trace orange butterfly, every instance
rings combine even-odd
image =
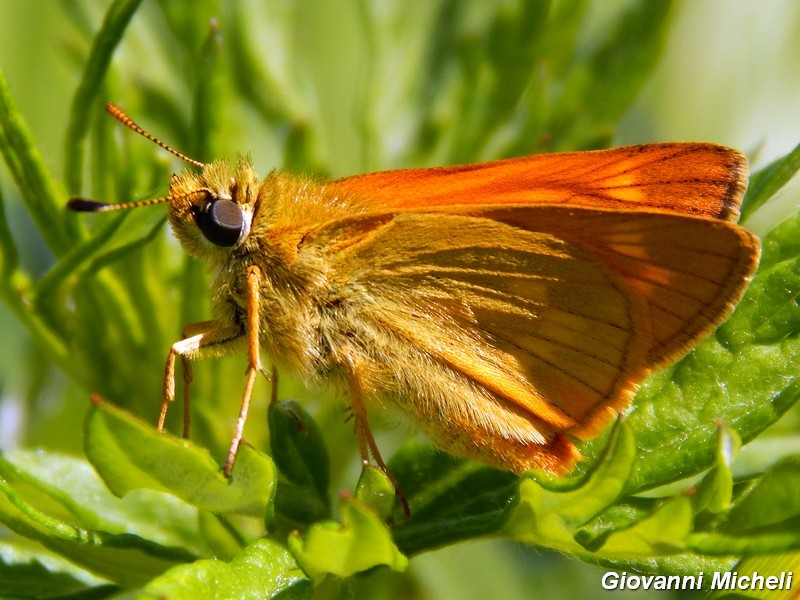
[[[110,205],[77,198],[70,201],[70,209],[100,211],[168,202],[171,227],[187,252],[216,266],[212,320],[188,326],[169,353],[160,428],[175,389],[174,362],[242,352],[248,354],[247,383],[225,470],[229,475],[241,437],[262,348],[279,364],[312,382],[331,377],[349,390],[363,460],[373,459],[386,471],[367,422],[367,402],[393,403],[444,450],[519,473],[535,467],[563,474],[580,458],[571,438],[593,437],[630,401],[639,382],[650,372],[679,358],[725,319],[745,290],[759,259],[759,240],[735,223],[747,179],[747,161],[738,151],[707,143],[674,143],[633,146],[601,151],[540,155],[465,166],[388,171],[323,182],[276,171],[259,181],[249,161],[198,163],[147,134],[114,105],[108,107],[115,118],[200,169],[174,177],[168,197],[136,203]]]

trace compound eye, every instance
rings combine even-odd
[[[235,245],[241,236],[244,226],[244,216],[238,204],[231,200],[225,199],[210,201],[198,214],[197,221],[199,229],[210,242],[220,247],[230,247]]]

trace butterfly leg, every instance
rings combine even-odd
[[[193,373],[190,361],[185,355],[181,355],[181,367],[183,375],[183,392],[182,396],[183,410],[183,429],[182,436],[185,440],[189,438],[191,422],[190,397],[190,388],[193,381]],[[213,324],[213,322],[204,322],[187,325],[182,332],[182,340],[193,336],[193,331],[201,332]],[[167,396],[165,392],[160,411],[158,422],[158,431],[162,430],[164,425],[168,408],[172,400],[167,400]],[[174,398],[174,357],[171,365],[168,358],[167,369],[165,373],[165,382],[168,375],[172,380],[172,395]]]
[[[185,337],[172,345],[166,361],[163,388],[163,398],[156,428],[160,431],[164,429],[167,412],[175,397],[175,372],[177,357],[181,358],[184,376],[183,404],[184,414],[183,436],[188,438],[189,430],[189,395],[189,388],[192,381],[191,361],[200,359],[206,356],[222,355],[234,352],[236,347],[240,347],[244,337],[240,326],[226,326],[213,321],[190,324],[184,328]],[[249,377],[245,395],[244,416],[246,416],[252,384]],[[237,423],[237,432],[234,436],[235,448],[233,452],[234,457],[240,441],[242,424]],[[225,469],[226,476],[230,474],[233,460],[230,449]]]
[[[403,509],[406,519],[410,516],[410,507],[407,497],[389,470],[381,455],[369,425],[364,400],[364,388],[360,375],[357,359],[351,355],[348,355],[348,362],[350,370],[349,385],[351,406],[355,423],[356,433],[359,445],[360,454],[363,466],[369,466],[371,457],[376,466],[387,476],[394,488],[395,494]]]
[[[184,328],[184,337],[172,345],[167,356],[167,363],[164,369],[164,377],[163,398],[159,413],[157,426],[159,431],[163,430],[169,408],[175,398],[175,361],[180,356],[183,369],[184,437],[188,437],[189,387],[192,382],[192,376],[191,361],[203,357],[212,347],[217,355],[222,352],[221,348],[227,345],[235,345],[242,337],[241,328],[234,326],[225,326],[213,321],[204,321],[200,323],[193,323]]]
[[[191,422],[190,395],[190,388],[193,381],[193,373],[191,363],[187,357],[181,356],[181,367],[183,375],[183,396],[182,400],[183,410],[183,429],[182,436],[185,440],[189,438]]]
[[[267,378],[270,383],[271,387],[271,403],[278,403],[278,372],[276,367],[272,365],[270,374],[263,372],[262,374]]]
[[[240,408],[239,414],[223,471],[226,477],[230,476],[242,437],[254,385],[258,373],[264,373],[260,358],[260,290],[262,273],[258,267],[253,265],[248,268],[246,273],[247,297],[247,307],[246,330],[248,354],[248,365],[245,388]]]
[[[163,389],[163,397],[157,425],[158,431],[163,430],[168,409],[175,397],[175,369],[177,356],[181,357],[184,384],[183,397],[184,424],[182,437],[187,438],[189,433],[189,411],[190,397],[189,390],[193,377],[190,361],[193,356],[199,353],[205,348],[227,342],[242,335],[238,327],[222,327],[214,321],[206,321],[191,324],[184,327],[181,340],[172,345],[166,362]]]
[[[246,274],[247,310],[245,332],[239,325],[226,325],[213,321],[207,321],[189,325],[184,328],[184,338],[173,344],[168,355],[165,370],[163,389],[163,399],[157,425],[158,430],[163,430],[168,409],[175,397],[175,370],[177,357],[181,357],[184,376],[184,436],[188,436],[189,386],[192,380],[190,361],[200,359],[206,356],[216,356],[234,353],[246,339],[248,355],[248,365],[245,388],[236,425],[223,470],[226,477],[230,475],[242,437],[256,376],[259,372],[265,373],[260,361],[259,321],[260,307],[259,293],[261,273],[257,267],[251,265]]]

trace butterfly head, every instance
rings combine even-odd
[[[107,110],[126,126],[197,168],[195,171],[187,170],[178,175],[173,175],[168,196],[130,203],[105,203],[79,197],[71,198],[67,205],[68,209],[84,212],[103,212],[147,206],[162,203],[169,204],[168,218],[174,233],[187,252],[199,258],[222,259],[246,240],[250,231],[258,187],[258,179],[248,160],[240,158],[235,167],[221,160],[205,164],[175,150],[145,131],[135,123],[120,109],[110,103]]]

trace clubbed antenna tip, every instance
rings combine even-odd
[[[79,212],[99,212],[109,209],[109,204],[79,197],[73,197],[67,202],[67,209]]]

